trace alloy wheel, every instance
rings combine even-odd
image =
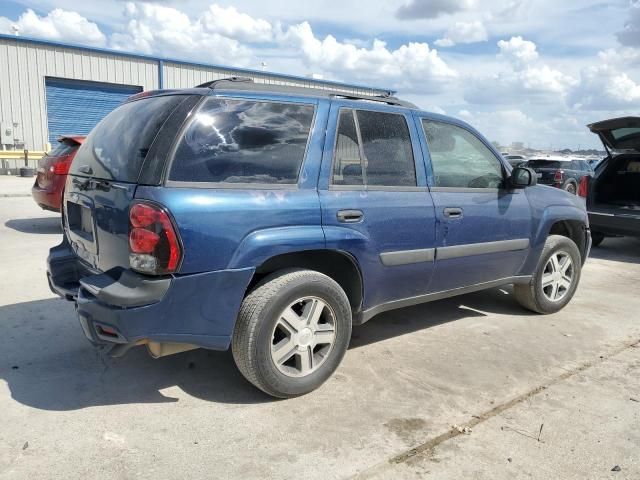
[[[574,274],[573,262],[569,254],[563,251],[552,253],[545,266],[542,275],[542,290],[546,298],[553,302],[560,301],[569,291],[573,282]]]
[[[272,334],[271,357],[277,369],[283,374],[293,377],[304,377],[314,372],[324,363],[332,349],[336,336],[336,326],[335,315],[331,307],[324,301],[316,297],[305,297],[297,300],[282,311],[275,326]]]

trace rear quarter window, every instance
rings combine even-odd
[[[182,95],[169,95],[167,96],[150,97],[122,104],[109,114],[93,129],[79,149],[72,164],[70,173],[77,175],[88,175],[95,178],[128,182],[137,182],[143,163],[158,132],[171,113],[188,96]]]
[[[314,106],[281,102],[227,99],[211,97],[199,109],[177,145],[169,174],[169,181],[235,184],[296,184],[305,154],[314,115]]]

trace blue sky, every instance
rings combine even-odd
[[[263,61],[269,70],[299,75],[318,74],[324,78],[392,88],[424,108],[466,119],[490,138],[505,144],[520,140],[536,148],[600,147],[598,140],[584,128],[587,123],[606,118],[640,113],[640,0],[593,1],[521,0],[371,0],[367,2],[344,0],[290,1],[220,0],[216,2],[204,0],[136,2],[117,0],[3,0],[0,12],[0,32],[11,33],[17,28],[21,35],[143,53],[259,69]]]

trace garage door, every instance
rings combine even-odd
[[[58,136],[66,134],[86,134],[105,116],[129,96],[143,90],[141,86],[120,85],[52,78],[45,78],[49,141],[54,146]]]

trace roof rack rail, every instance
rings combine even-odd
[[[202,83],[194,88],[205,88],[214,89],[219,88],[244,89],[269,92],[296,93],[331,98],[337,98],[385,103],[389,105],[400,106],[413,109],[418,108],[415,104],[398,98],[394,96],[392,91],[385,91],[378,95],[372,95],[351,93],[342,91],[336,88],[319,88],[296,86],[255,83],[251,77],[245,77],[233,76]],[[228,84],[243,84],[241,85],[230,85]]]
[[[385,95],[373,95],[338,93],[331,93],[327,96],[335,98],[340,98],[352,100],[364,100],[369,101],[386,103],[390,105],[407,107],[408,108],[417,108],[417,106],[411,102],[405,101],[391,95],[390,93]]]
[[[254,82],[252,78],[248,77],[232,76],[233,77],[228,77],[207,82],[201,84],[196,86],[195,88],[206,88],[215,89],[216,85],[222,82],[239,82],[252,83]]]

